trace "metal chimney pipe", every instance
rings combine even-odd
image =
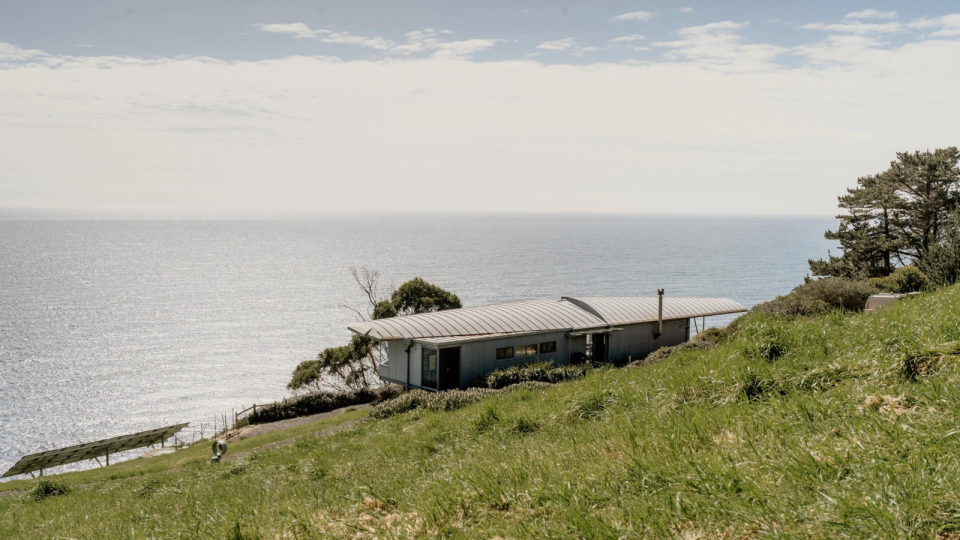
[[[663,301],[664,289],[658,289],[658,330],[655,336],[655,339],[660,337],[662,335],[663,325]]]

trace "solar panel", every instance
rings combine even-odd
[[[190,423],[183,423],[164,427],[120,436],[44,452],[24,456],[1,477],[6,477],[45,469],[69,463],[92,459],[106,455],[109,465],[109,454],[142,447],[165,441],[185,427]]]

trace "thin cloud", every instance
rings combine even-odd
[[[692,13],[696,10],[694,8],[690,7],[682,7],[684,8],[679,8],[679,11],[685,13]]]
[[[547,41],[540,44],[535,48],[539,49],[553,51],[567,51],[576,46],[575,38],[563,38],[565,39]]]
[[[935,37],[949,37],[960,36],[960,14],[949,14],[940,17],[932,18],[920,18],[909,23],[908,27],[912,29],[919,29],[924,30],[932,28],[938,28],[940,29],[930,34]]]
[[[863,23],[859,21],[849,21],[851,22],[829,24],[820,22],[807,24],[798,27],[801,29],[814,30],[834,32],[858,35],[874,34],[893,33],[899,33],[904,31],[904,27],[900,22],[882,23]]]
[[[611,43],[626,43],[643,40],[647,39],[643,36],[638,34],[634,34],[632,35],[624,36],[615,38],[610,40]]]
[[[746,24],[732,21],[721,21],[699,26],[683,28],[675,32],[681,39],[670,41],[653,42],[654,47],[670,49],[665,55],[667,59],[676,61],[685,60],[702,66],[724,71],[735,72],[773,69],[777,67],[774,61],[778,55],[785,53],[789,49],[771,44],[745,44],[737,31],[746,27]]]
[[[284,23],[254,24],[253,26],[262,32],[269,33],[274,33],[290,35],[295,38],[302,39],[316,39],[317,35],[317,31],[312,30],[304,23],[296,22],[298,23]]]
[[[849,13],[844,18],[851,19],[873,19],[892,20],[897,19],[898,15],[897,11],[888,11],[884,12],[873,9],[867,9]]]
[[[448,30],[435,30],[431,28],[409,32],[405,36],[408,42],[401,44],[383,37],[369,37],[348,32],[325,29],[313,30],[303,23],[290,23],[288,24],[254,24],[255,28],[262,32],[284,34],[300,39],[314,39],[325,43],[353,45],[373,49],[377,51],[404,56],[420,53],[432,53],[436,58],[457,59],[466,59],[477,53],[490,48],[504,40],[498,39],[474,39],[454,41],[445,41],[438,36],[453,34]]]
[[[540,44],[535,48],[548,51],[562,52],[568,55],[576,57],[581,57],[587,52],[591,52],[601,50],[601,48],[593,46],[582,46],[576,42],[576,38],[571,37],[558,40],[547,41]]]
[[[608,20],[611,22],[636,21],[647,21],[651,19],[655,16],[655,12],[639,11],[626,13],[613,17]]]

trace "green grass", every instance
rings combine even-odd
[[[733,337],[715,349],[681,351],[654,365],[594,371],[583,379],[550,387],[496,394],[455,411],[437,412],[421,409],[380,420],[369,419],[326,437],[313,436],[322,428],[366,414],[364,410],[265,437],[296,438],[296,443],[251,453],[245,460],[207,464],[208,448],[57,477],[68,493],[34,501],[32,481],[1,485],[0,489],[26,489],[25,493],[0,499],[0,538],[405,538],[423,536],[455,538],[938,538],[955,538],[960,529],[960,369],[952,342],[960,341],[960,287],[914,298],[872,315],[829,315],[791,320],[751,317]],[[266,443],[252,438],[229,448],[232,453]]]

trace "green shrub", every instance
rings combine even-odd
[[[931,246],[925,256],[920,262],[920,269],[929,279],[932,286],[947,286],[952,285],[960,281],[960,210],[955,210],[950,215],[948,220],[943,224],[940,241],[936,244]]]
[[[649,354],[643,359],[632,362],[630,366],[653,364],[666,359],[675,353],[690,350],[708,350],[717,347],[717,342],[699,340],[692,340],[673,346],[662,347]]]
[[[483,409],[479,415],[474,419],[474,430],[479,433],[484,433],[492,429],[500,422],[501,418],[496,408],[491,405]]]
[[[796,287],[787,295],[779,296],[773,300],[756,305],[751,311],[778,316],[790,317],[816,315],[836,309],[852,312],[862,311],[869,296],[881,292],[875,285],[861,281],[829,277],[814,280],[807,278],[804,283]]]
[[[943,364],[948,359],[955,362],[960,359],[960,342],[948,342],[935,347],[931,347],[912,353],[908,353],[904,355],[899,367],[899,376],[902,380],[915,381],[922,377],[934,374]]]
[[[758,358],[771,362],[783,356],[789,349],[792,344],[793,335],[785,325],[777,322],[776,319],[765,319],[759,318],[741,332],[740,351],[747,358]]]
[[[740,393],[742,397],[750,401],[758,401],[767,397],[786,395],[786,391],[779,381],[769,378],[764,377],[752,372],[748,372],[738,384]]]
[[[422,390],[415,390],[402,394],[395,398],[385,401],[374,407],[370,414],[372,418],[385,418],[420,408],[435,411],[446,411],[455,410],[476,402],[484,397],[498,393],[498,391],[484,388],[472,388],[465,390],[454,390],[443,392],[430,392]]]
[[[867,281],[884,292],[899,293],[905,293],[923,291],[929,289],[931,285],[930,281],[926,275],[915,266],[910,265],[901,267],[894,270],[890,275],[879,278],[872,278]]]
[[[606,409],[609,403],[614,400],[613,394],[609,391],[604,390],[591,393],[583,397],[576,400],[569,412],[574,417],[581,420],[590,420],[599,418]]]
[[[727,336],[726,328],[713,327],[701,331],[693,337],[691,341],[704,342],[719,344],[723,342]]]
[[[540,429],[539,423],[524,416],[520,416],[515,420],[510,428],[510,432],[513,433],[523,435],[534,433]]]
[[[442,392],[430,392],[422,390],[414,390],[385,401],[379,404],[371,410],[370,416],[374,418],[385,418],[416,409],[422,409],[434,411],[452,411],[474,403],[485,397],[491,396],[503,392],[509,392],[523,390],[541,390],[553,385],[549,383],[540,381],[523,381],[501,389],[496,389],[475,387],[464,390],[453,390]]]
[[[31,493],[32,498],[36,501],[41,501],[51,497],[66,495],[69,493],[69,489],[65,484],[51,480],[45,479],[41,479],[35,486]]]
[[[556,383],[581,378],[592,368],[588,364],[575,365],[571,364],[555,367],[550,362],[532,362],[521,366],[513,366],[506,369],[493,371],[480,381],[480,385],[495,389],[503,388],[521,383],[535,381],[549,383]]]
[[[377,403],[395,396],[403,390],[400,385],[386,385],[373,390],[365,389],[342,393],[324,392],[312,393],[264,406],[248,416],[246,420],[251,424],[269,423],[281,420],[322,413],[350,406],[369,403]]]

